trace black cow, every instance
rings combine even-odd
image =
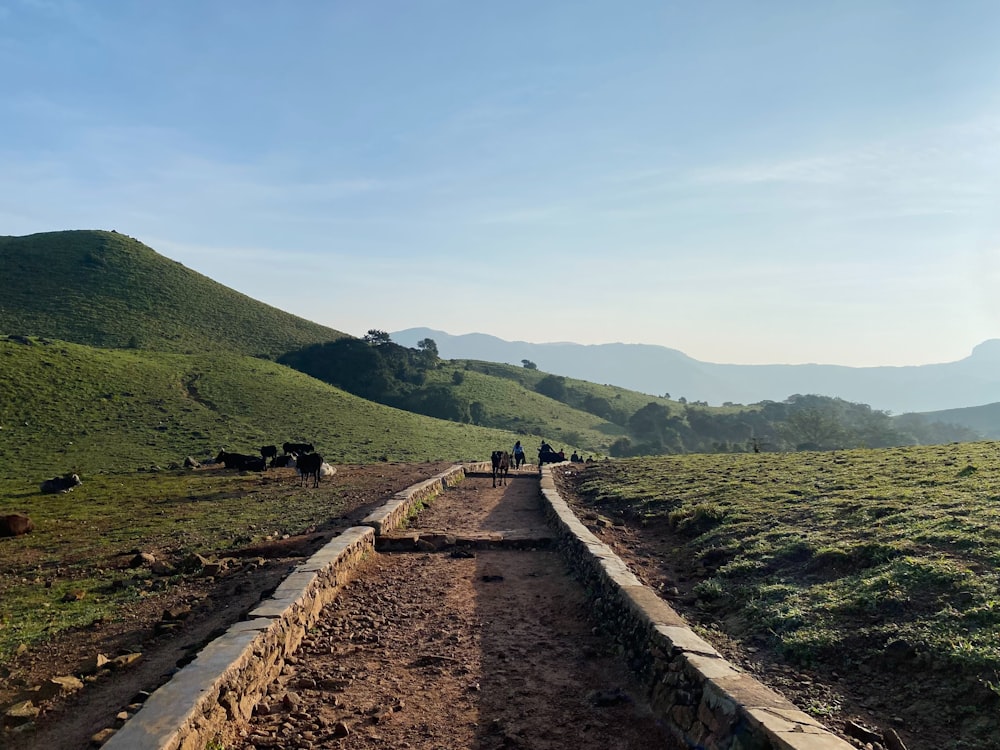
[[[262,458],[266,460],[269,459],[274,459],[277,455],[278,450],[276,445],[268,445],[266,446],[261,446],[260,451]]]
[[[493,487],[497,487],[497,481],[499,476],[501,485],[505,485],[506,483],[510,466],[510,454],[505,451],[493,451],[491,457],[493,483]]]
[[[266,468],[266,463],[262,457],[251,455],[235,453],[229,453],[222,449],[216,458],[216,463],[222,463],[228,469],[236,469],[250,471],[264,471]]]
[[[315,451],[314,446],[310,443],[297,443],[286,442],[282,445],[283,453],[287,455],[293,453],[300,454],[311,453]]]
[[[48,494],[63,493],[71,491],[77,486],[81,485],[82,481],[77,474],[71,473],[60,477],[56,477],[43,481],[40,486],[41,492]]]
[[[269,464],[271,468],[295,467],[296,463],[295,455],[282,455],[280,456],[276,456],[271,460]]]
[[[314,478],[313,487],[319,487],[321,467],[323,463],[323,459],[321,455],[317,453],[308,453],[303,455],[299,455],[296,462],[296,467],[300,475],[300,486],[304,483],[306,478],[310,476]]]
[[[557,463],[565,461],[566,459],[563,451],[556,452],[550,449],[546,450],[539,450],[538,459],[538,463],[539,467],[546,463]]]

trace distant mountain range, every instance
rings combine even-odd
[[[746,365],[706,363],[694,359],[677,350],[657,345],[611,343],[591,346],[564,342],[539,344],[506,340],[480,333],[457,335],[422,327],[391,333],[392,341],[411,348],[426,337],[434,340],[443,359],[470,359],[519,364],[528,359],[547,372],[597,383],[604,383],[659,396],[669,393],[672,398],[703,401],[715,406],[729,402],[747,404],[768,400],[783,401],[793,394],[811,394],[835,397],[897,414],[913,412],[922,413],[959,409],[1000,402],[1000,339],[987,340],[975,347],[970,357],[950,363],[897,367],[852,367],[832,365]]]

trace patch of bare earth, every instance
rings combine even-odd
[[[357,524],[374,508],[387,501],[395,493],[447,469],[451,463],[387,464],[339,467],[334,481],[314,491],[332,493],[338,485],[350,484],[355,488],[342,515],[316,531],[235,551],[226,549],[225,556],[239,555],[246,562],[214,577],[190,576],[160,593],[123,607],[119,617],[60,634],[57,638],[35,645],[0,668],[0,706],[9,706],[35,693],[33,689],[55,676],[84,675],[83,665],[99,654],[111,657],[127,653],[141,653],[140,659],[117,670],[104,669],[84,679],[84,689],[42,701],[40,715],[32,722],[18,728],[0,727],[0,747],[11,750],[88,748],[92,736],[104,728],[119,726],[118,714],[169,679],[172,674],[195,655],[201,647],[241,619],[279,584],[295,566],[344,529]],[[183,617],[164,629],[164,612],[183,613]],[[296,482],[292,471],[279,481]],[[104,561],[94,561],[95,568],[108,564]]]
[[[765,633],[752,632],[739,618],[723,618],[701,605],[694,586],[711,576],[713,571],[681,554],[684,541],[673,533],[666,519],[640,524],[626,517],[611,519],[602,516],[575,492],[575,478],[580,469],[574,466],[554,473],[560,492],[588,528],[613,549],[643,583],[653,588],[732,664],[782,693],[798,707],[822,722],[827,728],[858,747],[884,747],[866,743],[857,736],[865,729],[873,730],[873,737],[892,729],[908,750],[940,750],[960,748],[1000,748],[1000,727],[991,740],[959,739],[984,735],[980,725],[967,734],[950,710],[971,701],[967,683],[925,667],[884,659],[855,658],[850,645],[845,647],[841,664],[815,664],[810,669],[788,663],[773,647],[773,640]],[[857,653],[867,652],[867,645],[858,644]],[[984,720],[981,716],[972,720],[978,724]]]
[[[469,477],[421,511],[410,528],[456,536],[456,544],[436,551],[380,552],[368,560],[310,633],[295,658],[273,684],[249,727],[234,727],[223,743],[241,750],[268,748],[409,748],[417,750],[444,748],[572,748],[611,750],[616,748],[677,747],[651,716],[641,690],[588,617],[586,596],[557,552],[543,541],[550,535],[541,512],[536,477],[515,478],[505,487],[493,488],[489,477]],[[463,544],[463,540],[516,530],[517,548]],[[524,540],[534,533],[537,546]]]

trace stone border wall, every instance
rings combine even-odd
[[[227,722],[246,722],[285,663],[285,658],[295,653],[309,629],[351,576],[360,561],[375,550],[375,537],[402,524],[414,506],[466,478],[463,466],[454,467],[397,493],[387,503],[366,518],[363,526],[354,526],[332,540],[291,573],[272,594],[249,613],[249,619],[233,624],[226,632],[203,648],[195,659],[151,695],[142,708],[102,745],[109,750],[203,750]]]
[[[373,552],[375,537],[402,524],[414,506],[464,479],[464,468],[459,465],[398,493],[364,520],[364,526],[348,528],[299,566],[278,586],[273,595],[250,612],[248,620],[234,623],[227,632],[204,647],[195,659],[149,697],[141,709],[102,746],[110,750],[203,750],[227,722],[248,722],[256,705],[283,667],[286,658],[297,650],[306,632],[318,619],[324,607],[332,601],[365,556]]]
[[[332,601],[363,558],[374,551],[375,532],[370,527],[352,527],[330,541],[283,581],[271,597],[249,613],[250,619],[232,624],[227,632],[204,647],[195,659],[151,695],[140,710],[102,746],[110,750],[203,750],[227,722],[249,720],[257,703],[280,672],[286,658],[298,648],[308,628],[314,624],[325,606]]]
[[[366,526],[374,527],[376,536],[380,536],[401,526],[415,507],[420,503],[435,496],[445,489],[456,484],[465,478],[465,467],[457,465],[427,480],[397,493],[385,504],[367,516],[362,522]]]
[[[704,750],[853,750],[853,746],[833,734],[778,693],[732,666],[709,644],[688,628],[681,617],[651,589],[639,582],[622,560],[584,526],[559,494],[549,467],[542,467],[541,491],[550,521],[557,529],[560,547],[588,591],[594,615],[616,639],[628,663],[647,688],[651,708],[677,738],[689,747]]]

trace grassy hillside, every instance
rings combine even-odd
[[[980,406],[923,413],[918,415],[928,421],[947,423],[963,426],[976,431],[985,437],[995,439],[1000,439],[1000,403],[993,403]],[[905,417],[910,415],[901,415]]]
[[[595,415],[538,393],[518,380],[484,374],[476,370],[466,370],[462,362],[444,361],[439,368],[428,373],[428,384],[450,384],[457,397],[475,407],[475,415],[477,423],[507,430],[523,435],[522,441],[528,454],[532,459],[542,436],[556,448],[565,447],[568,455],[574,448],[605,454],[614,438],[624,434],[623,428]]]
[[[506,364],[469,360],[451,360],[454,364],[490,375],[514,381],[528,389],[534,391],[542,380],[555,377],[563,382],[566,390],[568,402],[583,405],[588,399],[595,400],[600,399],[606,401],[613,412],[630,415],[652,402],[662,405],[672,414],[681,415],[684,410],[683,405],[671,399],[659,397],[607,384],[599,384],[567,377],[554,376],[542,371]]]
[[[155,464],[165,466],[191,455],[201,460],[224,447],[231,451],[254,452],[259,445],[303,440],[310,441],[332,462],[350,462],[485,459],[493,448],[512,445],[516,434],[438,420],[369,402],[270,361],[225,353],[188,355],[132,350],[108,350],[37,338],[28,344],[0,339],[0,367],[6,379],[0,394],[0,486],[35,487],[45,478],[62,473],[129,472]]]
[[[107,348],[136,348],[176,352],[216,351],[222,348],[249,355],[273,357],[299,346],[340,338],[345,334],[284,312],[247,297],[156,253],[141,242],[114,232],[86,230],[45,233],[21,237],[0,237],[0,333],[42,336]]]

